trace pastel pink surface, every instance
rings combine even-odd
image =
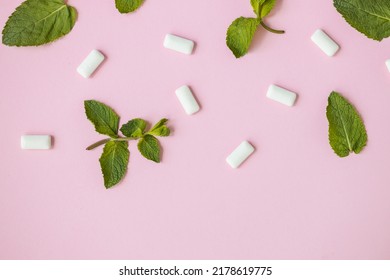
[[[390,118],[390,75],[384,63],[390,57],[390,39],[379,43],[368,39],[350,27],[334,9],[331,1],[280,0],[267,21],[273,27],[286,29],[286,35],[275,35],[262,30],[258,32],[248,55],[237,61],[225,44],[226,27],[238,16],[253,16],[249,1],[235,0],[194,1],[172,0],[159,1],[147,0],[141,9],[134,14],[120,15],[115,8],[114,1],[70,0],[80,13],[75,28],[68,36],[50,45],[36,48],[17,48],[0,45],[0,116],[2,120],[0,175],[0,259],[386,259],[390,258],[390,129],[386,123]],[[97,99],[113,107],[122,116],[122,123],[137,116],[155,122],[166,116],[174,130],[172,137],[161,139],[164,150],[162,164],[157,164],[143,159],[132,142],[128,175],[121,184],[109,191],[104,188],[98,160],[102,149],[87,152],[84,147],[101,139],[85,116],[82,102],[87,99]],[[361,154],[341,159],[334,154],[328,143],[325,111],[328,95],[333,89],[340,92],[356,105],[365,120],[370,142]],[[54,148],[49,151],[24,151],[20,149],[20,136],[27,133],[54,135]],[[91,79],[84,79],[76,71],[77,66],[94,47],[108,57]],[[226,156],[244,139],[256,146],[256,152],[236,171],[225,163]],[[184,84],[190,85],[202,108],[196,115],[186,116],[173,91]],[[195,54],[188,56],[162,48],[165,33],[171,33],[195,40]],[[265,98],[267,89],[272,82],[300,94],[295,107],[289,108]],[[340,44],[341,50],[331,59],[309,40],[316,28],[321,28]],[[0,0],[0,26],[4,25],[8,17],[21,2]]]

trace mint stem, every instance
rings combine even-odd
[[[137,139],[139,138],[129,137],[121,137],[117,138],[114,138],[111,140],[116,141],[128,141]]]
[[[277,34],[283,34],[286,32],[283,30],[276,30],[268,26],[263,22],[263,18],[261,17],[264,6],[260,0],[258,8],[259,12],[258,19],[260,22],[261,26],[267,30],[268,31]]]
[[[277,34],[283,34],[286,32],[283,30],[276,30],[272,28],[271,28],[265,24],[261,19],[260,22],[260,23],[263,28],[270,32]]]
[[[101,140],[87,147],[86,150],[91,150],[108,142],[112,139],[111,138],[108,138]]]
[[[103,139],[87,147],[86,150],[91,150],[95,148],[105,144],[110,141],[128,141],[137,139],[138,138],[128,137],[120,137],[118,138],[109,138]]]

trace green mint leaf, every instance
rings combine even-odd
[[[336,92],[332,92],[328,99],[328,104],[326,113],[329,123],[329,141],[332,148],[337,155],[341,157],[346,157],[352,152],[357,154],[361,152],[366,145],[367,141],[367,133],[363,122],[359,114],[356,110],[346,99]]]
[[[133,12],[136,10],[143,4],[144,0],[115,0],[116,7],[120,13],[128,13]]]
[[[143,134],[147,125],[146,121],[142,119],[138,118],[131,120],[127,123],[123,125],[122,126],[120,130],[123,134],[124,135],[128,137],[141,137]]]
[[[240,17],[235,20],[229,27],[227,31],[226,43],[230,50],[231,50],[237,59],[245,55],[248,51],[259,22],[256,18],[248,18]]]
[[[337,10],[351,26],[368,37],[369,38],[379,41],[390,36],[390,0],[334,0],[334,5]]]
[[[69,33],[72,29],[76,21],[77,15],[77,11],[72,7],[68,5],[62,0],[27,0],[20,5],[9,18],[2,32],[2,43],[9,46],[37,46],[52,42]]]
[[[251,0],[251,4],[253,8],[253,10],[258,17],[262,19],[263,18],[267,16],[275,6],[276,0]],[[260,13],[260,9],[261,11],[261,16]]]
[[[169,120],[165,118],[163,119],[162,119],[152,127],[152,129],[147,133],[151,135],[152,135],[165,137],[170,135],[170,130],[166,125],[166,124],[168,121]]]
[[[160,150],[159,141],[154,136],[146,134],[143,138],[141,138],[138,143],[138,148],[140,152],[145,158],[153,161],[157,163],[161,162],[160,161]]]
[[[85,112],[87,117],[94,125],[97,132],[101,134],[107,135],[116,139],[118,136],[119,116],[115,112],[115,111],[106,105],[100,102],[93,100],[84,101]]]
[[[103,152],[99,160],[104,179],[104,184],[107,189],[110,188],[120,182],[126,173],[130,154],[128,148],[128,141],[113,141],[113,140],[106,143],[104,147]]]

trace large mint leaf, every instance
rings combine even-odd
[[[112,140],[105,144],[102,155],[99,160],[104,179],[104,184],[107,189],[110,188],[120,182],[126,173],[129,160],[128,141],[114,141]]]
[[[100,102],[93,100],[84,101],[84,105],[86,114],[88,119],[93,123],[97,132],[115,138],[119,137],[118,136],[119,116],[115,112],[115,111],[106,105]]]
[[[116,7],[120,13],[128,13],[132,12],[136,10],[143,4],[144,0],[115,0]]]
[[[235,20],[229,27],[227,31],[226,43],[230,50],[231,50],[237,59],[245,55],[248,51],[254,35],[258,25],[258,20],[255,18],[248,18],[240,17]]]
[[[346,157],[352,152],[357,154],[361,152],[366,145],[367,141],[367,133],[363,122],[360,116],[356,110],[346,99],[336,92],[332,92],[328,99],[328,104],[326,113],[329,123],[329,141],[332,148],[337,155],[341,157]]]
[[[162,119],[152,127],[152,129],[147,133],[151,135],[152,135],[165,137],[170,135],[170,130],[166,125],[166,124],[168,121],[169,120],[165,118],[163,119]]]
[[[253,8],[253,10],[259,18],[263,18],[267,16],[275,6],[276,0],[251,0],[251,4]],[[260,12],[260,8],[261,10],[261,15]]]
[[[27,0],[21,4],[9,18],[2,32],[2,43],[9,46],[36,46],[52,42],[69,33],[72,29],[75,23],[77,16],[77,11],[72,7],[68,5],[62,0]]]
[[[142,136],[147,125],[146,121],[142,119],[138,118],[131,120],[122,126],[120,130],[123,134],[124,135],[128,137],[140,137]]]
[[[379,41],[390,36],[390,0],[334,0],[334,5],[337,10],[349,24],[360,32],[364,34],[369,38]]]
[[[143,138],[139,140],[138,144],[138,148],[141,154],[146,158],[155,162],[159,163],[160,161],[160,148],[158,140],[154,136],[146,134]]]

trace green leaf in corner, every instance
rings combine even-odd
[[[267,16],[275,6],[276,0],[251,0],[251,4],[255,13],[259,18],[263,18]],[[260,8],[261,10],[261,16],[260,13]]]
[[[99,160],[104,179],[104,184],[107,189],[110,188],[120,182],[126,173],[128,165],[129,159],[130,154],[128,148],[128,141],[110,141],[105,144],[102,155]]]
[[[142,136],[144,132],[147,125],[146,121],[142,119],[138,118],[131,120],[125,124],[120,128],[120,130],[123,134],[124,135],[128,137],[136,137],[134,138],[140,137]]]
[[[76,21],[77,15],[76,9],[68,5],[62,0],[27,0],[20,5],[9,18],[2,32],[2,43],[9,46],[37,46],[52,42],[69,33],[72,29]]]
[[[334,5],[337,10],[352,27],[364,34],[369,38],[379,41],[390,36],[390,0],[334,0]]]
[[[329,141],[332,148],[337,155],[341,157],[346,157],[352,152],[359,154],[367,144],[367,133],[363,122],[359,114],[356,110],[346,99],[336,92],[332,92],[328,99],[328,104],[326,113],[329,123]]]
[[[226,43],[230,50],[231,50],[237,59],[245,55],[248,51],[259,22],[257,18],[250,18],[240,17],[235,20],[229,27],[227,31]]]
[[[154,136],[146,134],[143,138],[141,138],[138,143],[138,148],[140,152],[145,158],[153,161],[157,163],[161,162],[160,161],[160,150],[159,141]]]
[[[128,13],[133,12],[136,10],[143,4],[144,0],[115,0],[116,7],[120,13]]]
[[[152,127],[152,129],[147,133],[151,135],[152,135],[165,137],[170,135],[170,130],[166,125],[166,124],[168,121],[169,120],[165,118],[163,119],[162,119]]]
[[[107,135],[114,138],[118,138],[119,116],[115,112],[115,111],[108,106],[100,102],[93,100],[84,101],[85,112],[87,117],[94,125],[97,132],[101,134]]]

